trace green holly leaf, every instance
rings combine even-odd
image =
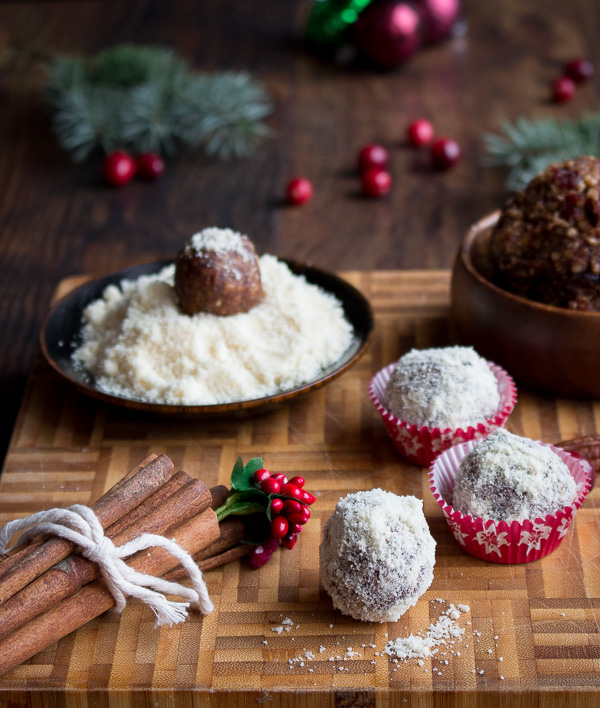
[[[264,513],[269,503],[269,498],[265,493],[257,489],[248,489],[231,494],[220,508],[216,511],[217,517],[219,522],[231,515],[239,516],[260,513]]]
[[[253,476],[255,472],[263,467],[263,457],[252,458],[244,467],[241,455],[237,459],[232,471],[231,480],[231,484],[233,489],[241,491],[250,490],[255,490],[256,488],[253,483]]]

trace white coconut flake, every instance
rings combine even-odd
[[[259,304],[247,312],[225,317],[203,312],[190,316],[179,311],[173,286],[175,269],[172,264],[158,273],[107,287],[102,297],[85,308],[81,344],[72,355],[75,364],[83,367],[94,376],[96,386],[107,393],[146,402],[182,405],[211,405],[260,398],[291,389],[316,378],[328,366],[339,360],[352,341],[353,331],[337,298],[290,271],[287,265],[270,255],[263,255],[259,261],[264,296]]]

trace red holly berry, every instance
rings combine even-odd
[[[387,149],[383,145],[372,143],[363,147],[359,153],[358,162],[360,171],[362,172],[374,168],[383,169],[387,167],[389,160],[389,154]]]
[[[283,502],[283,509],[285,514],[289,516],[291,514],[295,514],[300,512],[302,508],[302,504],[298,501],[292,499],[288,499]]]
[[[267,470],[265,469],[260,469],[255,472],[253,476],[255,481],[258,483],[262,482],[262,481],[271,477],[271,473]]]
[[[292,514],[287,517],[290,524],[294,524],[303,525],[307,523],[309,517],[301,512],[297,512],[299,513]]]
[[[257,546],[253,546],[249,558],[250,565],[254,568],[259,568],[268,562],[279,545],[279,539],[272,536],[267,539],[265,543]]]
[[[277,473],[272,475],[273,478],[280,482],[280,484],[284,484],[287,483],[287,479],[283,473]]]
[[[431,122],[425,119],[417,119],[409,124],[406,131],[407,142],[414,147],[421,147],[429,144],[433,140],[434,134],[434,128]]]
[[[112,186],[119,187],[129,182],[134,177],[136,170],[135,160],[126,152],[122,151],[114,151],[105,157],[102,164],[102,174],[105,181]]]
[[[275,515],[280,513],[283,508],[284,503],[283,500],[279,499],[280,498],[276,498],[271,500],[270,508],[272,515]]]
[[[304,486],[305,482],[304,478],[303,478],[299,476],[296,476],[291,479],[290,479],[289,483],[301,488]]]
[[[554,102],[561,103],[571,100],[574,95],[576,87],[574,80],[566,76],[556,79],[552,84],[552,98]]]
[[[577,58],[579,59],[574,59],[568,62],[565,67],[565,72],[566,76],[572,79],[576,83],[580,83],[591,78],[594,74],[594,66],[590,61],[584,58]]]
[[[305,490],[301,490],[302,494],[301,495],[300,501],[304,504],[310,505],[314,503],[316,499],[316,497]]]
[[[289,523],[288,532],[290,533],[297,534],[301,532],[303,527],[301,525],[293,523]]]
[[[272,518],[270,529],[273,536],[280,539],[286,535],[288,531],[288,521],[283,515],[279,515]]]
[[[280,492],[281,486],[279,482],[272,477],[262,480],[259,486],[262,491],[266,494],[276,494]]]
[[[313,195],[313,188],[311,183],[308,179],[301,177],[292,179],[287,185],[286,190],[286,198],[288,202],[293,205],[300,205],[309,201]]]
[[[295,545],[297,541],[297,534],[289,533],[282,538],[282,544],[287,550],[292,550]]]
[[[281,485],[280,493],[287,496],[291,497],[295,499],[300,499],[301,495],[301,490],[294,485],[290,483],[285,484]]]
[[[461,153],[460,145],[453,139],[448,137],[441,137],[432,144],[431,151],[432,164],[435,169],[442,170],[446,169],[452,166],[460,159]]]
[[[362,175],[362,192],[367,196],[375,198],[384,196],[390,192],[392,185],[392,178],[389,172],[379,169],[374,168],[366,171]]]
[[[138,155],[136,162],[137,170],[137,175],[143,179],[148,180],[152,180],[156,179],[162,175],[165,169],[165,163],[161,156],[156,153],[149,152]]]

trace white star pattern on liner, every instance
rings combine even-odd
[[[464,546],[465,544],[464,538],[467,538],[469,534],[461,532],[461,528],[459,523],[453,519],[448,519],[448,524],[454,536],[459,543]]]
[[[573,515],[568,517],[563,517],[560,524],[557,529],[557,531],[559,538],[563,538],[566,534],[573,520]]]
[[[546,525],[532,524],[532,530],[530,531],[522,530],[519,542],[519,546],[524,544],[528,546],[528,550],[539,550],[541,547],[541,541],[547,539],[552,531],[552,527]]]
[[[496,552],[499,556],[501,555],[499,547],[503,545],[509,545],[506,539],[508,534],[505,532],[497,533],[494,524],[487,529],[476,534],[476,541],[480,544],[485,546],[486,553]]]

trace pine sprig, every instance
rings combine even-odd
[[[122,45],[105,51],[89,59],[66,57],[56,59],[48,66],[46,93],[47,100],[53,111],[53,125],[61,146],[79,163],[96,151],[109,152],[118,148],[128,150],[136,154],[149,151],[174,154],[180,145],[203,146],[207,154],[223,158],[232,156],[244,157],[254,153],[259,141],[270,133],[262,121],[272,110],[272,104],[264,88],[247,74],[230,72],[203,74],[191,71],[187,63],[171,50],[165,48]]]
[[[491,166],[506,166],[510,168],[506,181],[507,189],[518,190],[524,188],[533,177],[552,163],[569,159],[582,155],[592,155],[600,158],[600,112],[575,119],[560,121],[549,119],[542,119],[534,121],[521,117],[513,123],[507,122],[502,125],[504,135],[488,134],[484,135],[488,156],[485,162]]]

